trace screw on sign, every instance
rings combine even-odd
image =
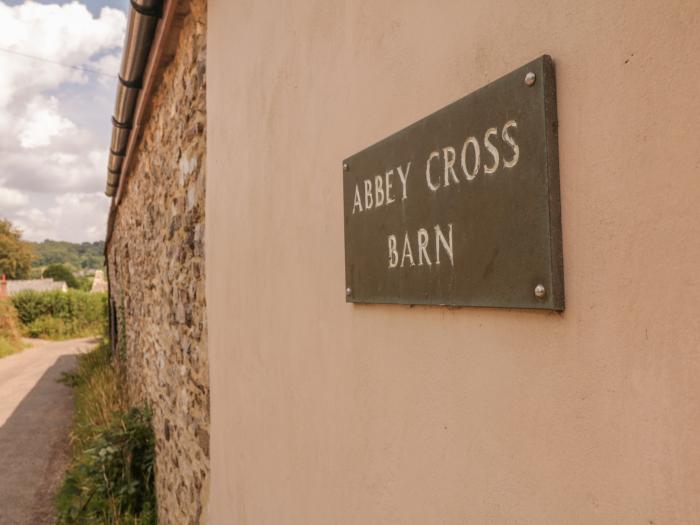
[[[534,292],[535,296],[539,299],[543,299],[546,295],[546,291],[545,287],[541,284],[539,284],[535,287]]]

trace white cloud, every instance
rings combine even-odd
[[[93,70],[103,72],[118,72],[121,64],[121,53],[109,53],[111,54],[106,54],[90,62],[89,67]],[[100,75],[97,79],[103,85],[111,87],[113,84],[113,79],[104,75]]]
[[[54,238],[52,235],[53,231],[51,221],[41,209],[35,208],[28,208],[20,211],[13,218],[13,223],[21,229],[23,233],[23,238],[34,241],[40,241],[49,238]]]
[[[76,2],[62,5],[44,4],[29,1],[17,6],[9,6],[0,1],[0,47],[10,51],[68,65],[79,66],[87,64],[92,56],[121,46],[125,29],[126,19],[123,12],[109,8],[103,8],[98,18],[94,18],[83,4]],[[65,82],[88,82],[84,72],[40,60],[34,60],[9,53],[0,55],[0,70],[4,71],[0,79],[0,107],[5,107],[21,92],[53,88]]]
[[[107,213],[109,206],[109,201],[100,193],[66,193],[54,197],[40,207],[25,207],[10,215],[10,220],[23,230],[23,237],[29,240],[40,241],[48,238],[67,240],[75,242],[103,240],[106,230]]]
[[[82,146],[78,142],[77,146],[70,144],[64,145],[63,152],[60,147],[50,148],[39,148],[30,152],[26,150],[13,150],[6,152],[0,162],[3,172],[7,177],[6,185],[24,191],[39,193],[59,194],[65,192],[91,192],[98,191],[104,186],[106,175],[107,147],[91,149],[90,145]]]
[[[54,97],[45,97],[38,95],[31,100],[27,105],[25,115],[19,120],[18,129],[18,138],[22,147],[28,149],[49,145],[52,138],[64,132],[75,128],[74,123],[68,119],[60,115],[58,111],[58,100]]]
[[[21,192],[13,189],[5,188],[0,186],[0,210],[6,211],[15,210],[27,205],[29,201],[28,197]]]
[[[29,1],[11,6],[0,0],[0,158],[0,217],[7,216],[22,226],[27,237],[40,239],[44,236],[80,240],[81,235],[94,239],[103,236],[108,200],[102,193],[105,181],[110,117],[126,23],[125,12],[105,6],[97,17],[92,16],[83,2],[74,1],[60,5]],[[111,72],[113,77],[99,76],[51,63],[47,61]],[[27,55],[43,59],[31,59]]]

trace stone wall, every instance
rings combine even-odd
[[[127,371],[129,400],[134,404],[151,405],[157,443],[156,478],[159,523],[198,523],[202,521],[208,493],[209,463],[209,387],[204,282],[204,217],[206,123],[205,102],[206,0],[192,0],[174,39],[174,58],[165,66],[149,104],[150,115],[144,124],[141,140],[129,176],[126,192],[117,210],[108,250],[109,275],[113,299],[119,318],[119,349]]]

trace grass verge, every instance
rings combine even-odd
[[[129,408],[121,387],[122,381],[110,358],[109,346],[106,340],[94,350],[79,356],[75,371],[65,375],[63,381],[75,390],[75,418],[71,438],[73,453],[72,461],[56,499],[58,515],[57,524],[123,524],[148,525],[156,523],[154,476],[155,443],[149,409]]]

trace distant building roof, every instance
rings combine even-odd
[[[7,280],[7,292],[10,296],[24,290],[43,291],[54,291],[56,290],[66,292],[67,290],[67,284],[63,281],[55,281],[51,279],[37,279],[33,280]]]
[[[95,274],[91,289],[91,293],[102,292],[108,292],[108,284],[104,277],[104,274],[102,270],[96,270]]]

